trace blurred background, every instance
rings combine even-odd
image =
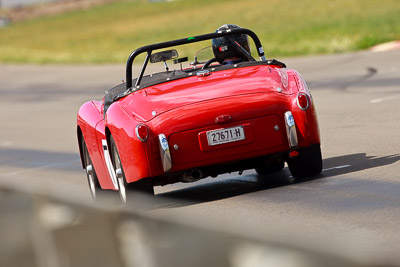
[[[3,8],[11,8],[22,7],[28,5],[45,3],[54,2],[58,1],[56,0],[1,0],[0,5]]]
[[[316,54],[336,53],[361,50],[382,43],[400,39],[400,18],[399,14],[400,4],[398,0],[352,0],[316,1],[310,0],[300,1],[288,0],[284,1],[272,0],[222,0],[218,1],[206,0],[155,1],[131,0],[1,0],[1,17],[9,23],[3,23],[0,38],[0,62],[17,63],[65,63],[69,64],[116,63],[125,62],[127,56],[133,49],[146,44],[211,32],[223,24],[228,23],[251,29],[257,33],[262,41],[265,49],[271,57],[294,56]]]

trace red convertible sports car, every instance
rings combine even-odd
[[[191,182],[225,173],[254,169],[261,175],[282,170],[286,161],[293,177],[298,178],[319,174],[322,169],[319,128],[314,103],[305,81],[299,73],[276,60],[266,60],[260,40],[254,32],[234,25],[223,25],[215,32],[141,47],[133,51],[128,59],[126,67],[126,81],[108,91],[102,101],[88,101],[80,107],[77,119],[77,132],[82,164],[87,174],[90,190],[93,197],[107,189],[119,191],[122,201],[126,202],[132,192],[140,191],[153,194],[153,186],[182,182]],[[192,63],[188,63],[188,57],[179,57],[177,49],[209,41],[213,46],[197,52]],[[143,63],[137,77],[133,79],[133,61],[143,57]],[[148,74],[148,62],[162,67],[162,71]],[[209,60],[199,60],[200,54],[207,55],[208,50]],[[260,58],[256,61],[251,54],[251,47]],[[253,44],[249,45],[250,38]]]

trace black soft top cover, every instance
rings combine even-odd
[[[126,89],[126,83],[122,83],[110,89],[106,94],[104,100],[104,117],[110,105],[117,100],[126,96],[134,92],[147,87],[162,83],[193,76],[197,74],[200,70],[200,67],[195,69],[181,70],[167,71],[145,76],[144,75],[139,88],[133,89]],[[285,68],[286,66],[284,63],[274,59],[270,60],[262,61],[242,62],[234,65],[223,65],[210,67],[207,71],[213,72],[231,69],[241,67],[261,65],[271,65],[280,67]],[[132,82],[134,85],[137,79],[133,79]]]

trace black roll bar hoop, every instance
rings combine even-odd
[[[257,35],[253,31],[243,28],[238,29],[233,29],[226,31],[220,31],[213,33],[206,34],[175,40],[159,43],[149,45],[141,47],[135,50],[129,55],[126,66],[126,89],[132,89],[132,67],[134,59],[141,53],[147,52],[147,55],[141,71],[136,83],[134,87],[138,87],[142,78],[149,59],[149,56],[153,50],[176,46],[192,43],[229,35],[245,34],[251,37],[253,40],[257,49],[258,57],[259,55],[260,60],[265,60],[265,55],[260,41]]]

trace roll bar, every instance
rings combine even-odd
[[[135,50],[129,55],[126,66],[126,89],[131,89],[133,85],[132,84],[132,67],[134,59],[140,54],[147,52],[147,54],[139,76],[136,81],[135,88],[139,86],[143,76],[151,54],[153,50],[193,43],[225,36],[230,35],[245,34],[251,37],[253,40],[257,49],[258,57],[259,55],[260,60],[265,60],[264,52],[260,41],[257,35],[252,31],[248,29],[242,28],[237,29],[233,29],[225,31],[221,31],[180,39],[159,43],[149,45],[141,47]]]

